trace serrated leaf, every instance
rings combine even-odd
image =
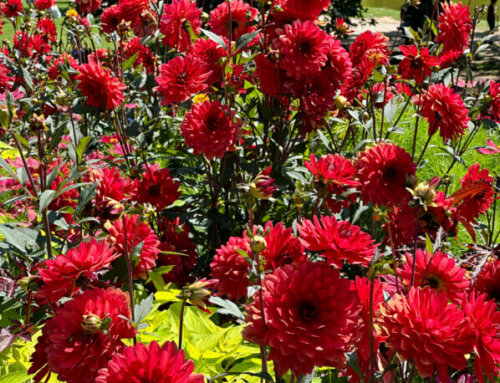
[[[86,136],[88,137],[83,137],[79,140],[78,144],[75,149],[78,157],[78,160],[81,161],[83,154],[85,151],[89,142],[90,142],[91,138],[90,136]]]
[[[128,69],[132,67],[132,66],[135,62],[138,56],[138,53],[135,53],[125,61],[123,65],[123,72],[127,71]]]

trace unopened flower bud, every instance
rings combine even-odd
[[[210,18],[209,14],[206,12],[202,12],[201,15],[200,19],[202,23],[203,23],[207,22]]]
[[[306,200],[306,198],[305,194],[301,191],[297,189],[293,195],[293,201],[297,207],[301,208],[304,204]]]
[[[348,100],[344,96],[340,95],[336,97],[334,102],[337,109],[342,110],[346,108],[349,104]]]
[[[275,179],[272,179],[269,175],[272,169],[271,165],[265,170],[260,172],[254,180],[250,184],[250,192],[254,198],[261,199],[270,199],[277,188],[274,184]]]
[[[102,322],[101,318],[98,316],[93,314],[89,314],[83,316],[82,328],[86,334],[94,334],[101,330]]]
[[[252,252],[258,254],[262,252],[267,247],[267,243],[263,236],[257,235],[256,235],[251,239],[250,246]]]

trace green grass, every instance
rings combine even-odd
[[[367,7],[367,11],[364,16],[367,18],[372,18],[389,17],[399,21],[400,17],[400,13],[398,10],[385,8]]]

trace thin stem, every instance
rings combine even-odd
[[[182,345],[183,329],[184,314],[186,302],[188,300],[184,299],[183,299],[180,311],[179,327],[179,331],[178,348],[180,350],[182,349]]]
[[[425,153],[432,138],[433,134],[430,134],[428,138],[420,155],[416,163],[417,163],[417,167],[419,165],[423,157],[424,153]]]
[[[370,335],[369,333],[370,351],[370,371],[369,382],[372,383],[374,382],[374,372],[376,360],[375,359],[374,341],[373,330],[373,306],[374,284],[371,277],[369,281],[370,285],[369,308],[369,327]]]
[[[122,222],[124,233],[124,254],[126,262],[127,269],[128,283],[128,290],[130,298],[131,318],[133,322],[135,322],[134,301],[133,283],[132,266],[131,261],[131,257],[129,257],[128,240],[126,225],[125,214],[122,217]],[[134,342],[135,344],[135,337]]]

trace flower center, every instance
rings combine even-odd
[[[154,196],[158,196],[160,193],[160,189],[161,191],[160,185],[156,184],[152,184],[154,185],[149,186],[148,190],[149,194],[153,195]]]
[[[206,120],[206,122],[207,127],[210,131],[214,131],[217,129],[218,121],[216,118],[210,117]]]
[[[434,276],[431,276],[426,279],[426,284],[432,288],[430,289],[436,289],[440,287],[440,280]]]
[[[187,73],[185,72],[181,72],[177,77],[177,83],[183,85],[185,85],[188,81],[188,77],[189,77]]]
[[[316,319],[318,312],[317,308],[313,303],[309,302],[305,302],[299,307],[299,311],[301,318],[307,321]]]
[[[311,46],[309,42],[307,41],[303,41],[299,46],[298,48],[301,53],[306,53],[310,52],[311,48]]]
[[[393,168],[392,167],[387,169],[386,169],[383,174],[383,178],[388,180],[392,179],[397,175],[397,171]]]

